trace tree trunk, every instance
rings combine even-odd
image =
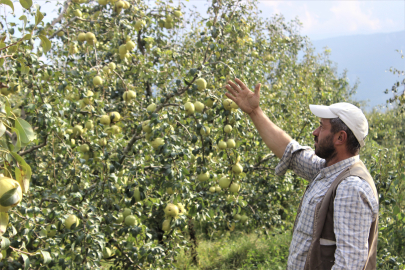
[[[198,255],[197,250],[198,244],[194,227],[194,223],[192,219],[190,218],[188,221],[188,227],[189,231],[190,239],[192,243],[191,252],[193,264],[198,265],[199,265],[198,259]]]

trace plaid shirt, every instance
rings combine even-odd
[[[295,173],[301,177],[310,181],[308,189],[304,195],[301,209],[301,213],[297,217],[297,221],[289,251],[288,266],[288,270],[304,269],[307,254],[312,241],[314,213],[316,205],[323,198],[331,184],[342,171],[352,165],[359,160],[359,156],[355,156],[344,160],[325,168],[325,160],[318,157],[310,147],[303,147],[293,140],[288,145],[280,162],[276,168],[276,175],[282,175],[289,169],[293,169]],[[345,269],[353,270],[357,269],[361,270],[364,266],[368,255],[368,243],[369,231],[371,224],[378,215],[378,203],[369,184],[364,180],[358,177],[351,176],[347,178],[338,186],[334,203],[334,229],[337,248],[335,252],[335,263],[332,270]]]

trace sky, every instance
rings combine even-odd
[[[282,14],[288,22],[298,17],[303,24],[301,34],[306,35],[312,40],[317,40],[335,37],[351,35],[382,33],[396,32],[405,30],[405,1],[401,0],[390,1],[388,0],[347,0],[343,1],[335,0],[329,0],[325,1],[319,0],[297,0],[293,1],[283,0],[260,0],[258,7],[262,12],[262,17],[271,17],[275,14]],[[189,6],[194,5],[201,10],[208,4],[204,1],[200,0],[191,0],[185,3]]]
[[[402,31],[405,30],[405,1],[401,0],[392,1],[384,0],[367,0],[363,1],[351,0],[342,1],[336,0],[321,1],[315,0],[310,1],[306,0],[286,1],[288,0],[261,0],[258,6],[261,11],[263,17],[270,17],[277,13],[283,15],[288,21],[298,17],[303,24],[301,34],[306,35],[312,40],[316,40],[334,37],[349,35],[381,33]],[[57,5],[58,1],[52,0],[35,0],[33,1],[41,6],[41,11],[46,12],[45,22],[49,22],[56,16],[58,7]],[[201,10],[205,10],[208,5],[206,1],[200,0],[182,1],[188,6],[196,6]],[[21,16],[21,7],[18,1],[13,0],[15,8],[16,20]],[[13,20],[10,14],[8,19]],[[6,6],[7,11],[11,10]],[[0,10],[3,14],[4,10]],[[179,2],[175,0],[174,3]]]
[[[298,16],[299,20],[303,23],[302,34],[309,36],[312,40],[316,40],[334,37],[351,35],[395,32],[405,30],[405,1],[383,1],[385,0],[375,1],[371,0],[363,1],[350,0],[344,1],[336,1],[332,0],[326,1],[304,1],[297,1],[261,1],[259,7],[263,12],[263,14],[267,14],[282,13],[287,20],[291,20]]]

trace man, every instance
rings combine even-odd
[[[330,106],[310,105],[311,111],[320,118],[320,126],[313,132],[315,143],[315,150],[300,145],[275,124],[264,114],[259,105],[260,89],[260,84],[256,85],[254,92],[250,91],[240,80],[235,79],[236,83],[228,81],[226,96],[235,102],[252,120],[264,142],[281,160],[276,169],[276,174],[284,174],[287,169],[293,169],[296,174],[310,181],[299,208],[293,231],[293,236],[289,252],[288,269],[303,269],[307,270],[320,269],[352,269],[376,269],[376,253],[378,213],[378,197],[373,180],[358,155],[368,131],[368,123],[362,111],[354,105],[347,103],[338,103]]]

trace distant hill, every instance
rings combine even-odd
[[[383,105],[391,95],[384,94],[385,89],[390,89],[398,77],[389,72],[390,67],[395,67],[401,70],[405,70],[405,58],[401,59],[400,54],[395,50],[402,50],[405,54],[405,31],[399,32],[365,35],[345,36],[320,40],[313,40],[312,42],[317,52],[322,52],[326,46],[331,49],[330,59],[337,64],[339,73],[343,72],[346,68],[351,86],[359,79],[359,86],[354,100],[362,100],[367,101],[367,110],[371,110],[371,108],[377,105]]]

